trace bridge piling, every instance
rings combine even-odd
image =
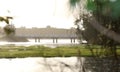
[[[70,43],[73,44],[71,43],[76,43],[77,41],[76,42],[77,38],[68,38],[66,39],[70,39]],[[56,37],[57,38],[49,38],[52,39],[53,44],[54,43],[58,43],[58,39],[60,38]],[[35,42],[39,42],[40,43],[41,42],[41,38],[34,38]]]
[[[35,42],[37,42],[37,38],[35,38]]]
[[[56,37],[56,43],[58,43],[58,39]]]
[[[53,38],[53,43],[58,43],[58,39],[57,38]]]
[[[75,38],[71,38],[70,41],[71,39],[71,43],[75,43],[75,41],[76,43]]]
[[[53,43],[55,43],[54,37],[53,39]]]
[[[75,42],[75,37],[73,40],[74,44]]]
[[[40,39],[38,39],[38,42],[40,42]]]
[[[72,44],[72,38],[70,39],[71,41]]]

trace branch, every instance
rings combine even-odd
[[[90,18],[90,24],[98,31],[104,35],[105,35],[110,38],[120,43],[120,34],[118,34],[115,32],[104,27],[94,18]]]

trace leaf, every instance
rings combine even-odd
[[[70,5],[73,7],[77,6],[75,5],[77,4],[81,1],[79,0],[69,0]]]
[[[116,18],[120,17],[120,0],[115,1],[117,2],[112,2],[111,4],[112,10],[112,14],[110,15],[114,18]]]
[[[87,10],[93,11],[96,10],[96,6],[93,0],[87,0]]]
[[[14,18],[9,16],[3,17],[0,16],[0,21],[3,21],[7,23],[8,25],[9,23],[9,19],[13,19]]]
[[[0,15],[0,21],[4,21],[4,17],[1,17]]]

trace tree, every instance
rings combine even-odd
[[[112,31],[113,34],[113,32],[118,34],[119,32],[120,34],[120,24],[119,26],[120,20],[120,16],[119,14],[120,10],[118,9],[120,6],[120,1],[118,0],[114,1],[114,2],[111,0],[102,0],[104,1],[98,0],[87,0],[86,3],[87,1],[86,6],[87,11],[88,9],[88,14],[84,15],[82,12],[81,18],[78,19],[82,19],[84,24],[83,25],[85,29],[86,30],[82,33],[85,34],[84,36],[84,38],[86,34],[87,36],[87,33],[92,32],[90,33],[94,32],[95,34],[92,36],[96,37],[96,36],[100,39],[98,40],[102,42],[101,43],[103,46],[108,48],[108,47],[116,49],[117,48],[115,48],[119,41],[115,41],[118,39],[115,40],[112,34],[111,36],[106,33],[108,33]],[[81,0],[70,0],[70,3],[75,6],[77,6],[75,5],[80,3],[77,3],[83,0]],[[95,30],[95,28],[98,32],[97,34]],[[105,29],[103,30],[100,29]],[[86,16],[88,17],[85,17]],[[98,24],[100,25],[97,25]],[[103,27],[100,27],[101,26]]]
[[[80,18],[76,19],[80,21],[82,19],[84,24],[83,25],[85,29],[82,33],[83,37],[85,37],[88,42],[90,40],[94,41],[93,45],[95,43],[102,45],[100,46],[105,49],[106,57],[111,57],[116,60],[114,60],[114,64],[116,64],[117,66],[118,60],[117,49],[117,45],[119,45],[120,41],[120,34],[119,36],[120,30],[120,8],[119,10],[120,6],[120,0],[84,0],[85,3],[86,1],[85,5],[87,12],[86,14],[82,13],[79,13]],[[75,7],[78,5],[79,6],[81,6],[79,2],[84,1],[82,0],[70,0],[70,4]],[[118,72],[118,69],[114,69],[114,72]],[[96,37],[92,39],[91,38],[91,36]],[[81,30],[79,28],[79,30],[81,34]],[[87,35],[88,37],[87,39],[86,37]],[[89,35],[90,34],[92,35]],[[94,40],[95,39],[97,40]]]
[[[0,16],[0,20],[1,22],[4,21],[7,25],[3,28],[6,34],[8,35],[12,33],[15,33],[15,27],[12,25],[10,25],[10,19],[13,19],[13,17],[7,16],[3,16],[5,17]]]

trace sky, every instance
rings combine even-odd
[[[31,27],[35,27],[42,28],[48,26],[48,25],[52,27],[63,28],[69,28],[74,27],[74,18],[69,9],[68,4],[68,0],[0,0],[0,15],[3,16],[13,16],[14,19],[10,22],[16,26],[14,27],[26,27],[30,28]],[[2,22],[1,21],[0,26],[3,26],[6,25]]]

